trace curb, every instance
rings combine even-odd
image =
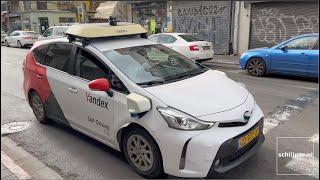
[[[62,180],[63,178],[57,173],[44,164],[42,162],[19,146],[17,144],[7,137],[1,137],[1,152],[3,152],[8,158],[11,163],[16,166],[19,167],[29,175],[31,176],[31,179],[47,179]],[[9,168],[8,168],[12,173],[18,176],[21,176],[18,174],[14,171]],[[3,163],[2,161],[1,159],[1,163]]]
[[[239,65],[239,62],[237,61],[229,61],[221,60],[213,59],[209,61],[207,61],[207,62],[219,64],[228,64]]]

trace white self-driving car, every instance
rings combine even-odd
[[[62,122],[79,131],[119,151],[123,152],[130,166],[140,175],[147,178],[159,178],[166,174],[182,177],[205,177],[212,172],[223,173],[235,167],[253,155],[262,144],[264,140],[263,129],[263,114],[252,95],[243,84],[231,80],[223,72],[209,69],[164,46],[151,41],[147,39],[145,29],[136,24],[120,23],[110,19],[110,24],[84,24],[71,26],[67,32],[68,38],[39,41],[31,49],[26,56],[23,66],[24,76],[24,92],[37,119],[43,123],[53,120]]]

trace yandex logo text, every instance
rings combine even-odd
[[[102,100],[100,96],[98,98],[93,96],[91,96],[91,94],[87,92],[86,93],[86,98],[87,102],[94,104],[100,107],[108,109],[108,102],[103,100]]]

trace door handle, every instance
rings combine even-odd
[[[72,87],[68,88],[68,90],[72,93],[78,93],[78,90]]]
[[[43,76],[39,74],[36,75],[38,79],[43,79]]]

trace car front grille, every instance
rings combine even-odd
[[[248,122],[249,121],[245,122],[236,122],[224,123],[220,123],[219,122],[218,127],[230,127],[243,126],[247,124]]]

